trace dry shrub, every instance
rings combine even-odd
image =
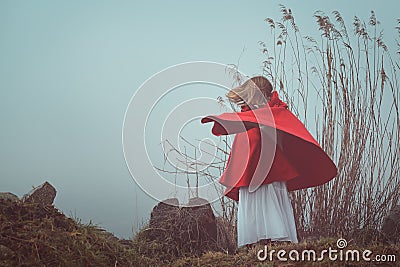
[[[237,248],[237,230],[235,226],[229,221],[226,218],[222,217],[218,217],[216,218],[217,226],[217,244],[220,249],[224,252],[228,254],[232,254],[236,252]]]
[[[236,250],[236,232],[233,226],[222,218],[215,218],[210,205],[206,205],[194,207],[178,207],[160,203],[153,211],[149,224],[136,235],[133,243],[137,252],[149,258],[153,258],[165,264],[170,263],[181,257],[186,257],[201,256],[203,253],[211,251],[220,251],[234,253]]]

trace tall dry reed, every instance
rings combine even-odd
[[[302,36],[290,9],[281,6],[282,18],[276,22],[268,17],[266,21],[272,33],[274,44],[271,52],[265,43],[261,43],[266,59],[264,63],[264,74],[272,79],[277,89],[283,93],[290,107],[309,128],[314,130],[317,140],[338,166],[338,176],[327,184],[310,189],[296,191],[291,194],[295,211],[297,227],[300,238],[311,236],[344,236],[351,237],[361,229],[380,229],[384,216],[398,203],[400,195],[399,172],[400,166],[398,157],[400,150],[399,136],[400,116],[398,104],[399,94],[398,85],[398,61],[392,57],[383,39],[380,23],[372,11],[367,24],[355,16],[350,33],[340,13],[334,10],[332,18],[321,12],[316,12],[314,16],[320,33],[319,37]]]

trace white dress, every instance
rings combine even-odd
[[[271,239],[271,241],[290,241],[294,243],[298,243],[293,211],[286,186],[286,182],[280,181],[262,185],[255,191],[250,193],[247,187],[240,187],[239,192],[238,217],[237,225],[238,231],[238,246],[255,243],[262,239]]]

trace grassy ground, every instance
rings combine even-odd
[[[258,250],[266,248],[261,245],[250,248],[242,248],[232,255],[219,251],[209,251],[198,257],[186,256],[164,253],[175,249],[165,249],[165,245],[140,238],[132,240],[121,240],[109,233],[95,226],[81,223],[67,217],[52,206],[43,206],[36,204],[15,202],[0,200],[0,266],[328,266],[396,266],[395,262],[380,263],[376,261],[370,262],[362,261],[330,261],[327,254],[322,261],[278,261],[277,256],[277,251],[282,249],[286,251],[286,258],[290,250],[297,250],[300,254],[306,249],[314,249],[319,257],[322,250],[331,248],[337,249],[336,238],[327,238],[295,244],[274,244],[268,246],[268,251],[275,250],[272,263],[269,259],[261,262],[257,256]],[[374,253],[369,256],[372,260],[375,255],[400,255],[400,247],[396,245],[374,244],[359,246],[350,240],[347,247],[343,248],[344,254],[347,249],[356,249],[360,251],[360,258],[363,250],[368,249]]]
[[[259,260],[257,255],[260,250],[265,251],[265,247],[260,245],[254,247],[249,249],[245,248],[240,249],[236,255],[229,255],[219,252],[210,252],[205,254],[199,258],[181,258],[172,263],[171,266],[399,266],[394,262],[379,262],[373,261],[375,255],[399,255],[399,246],[380,245],[378,244],[367,246],[359,246],[351,244],[343,250],[343,261],[340,260],[340,250],[332,256],[337,255],[337,261],[330,260],[327,253],[321,260],[318,260],[322,250],[332,248],[337,249],[335,238],[325,238],[314,242],[304,242],[297,244],[287,244],[271,245],[267,247],[268,254],[274,249],[273,257],[273,261],[267,260]],[[345,261],[346,250],[352,250],[357,249],[360,253],[360,261],[352,261],[349,255],[349,261]],[[308,260],[307,254],[305,254],[305,261],[301,261],[301,253],[305,250],[316,250],[316,261]],[[372,261],[362,261],[362,253],[366,248],[374,252],[369,257]],[[295,250],[299,252],[299,260],[295,261],[289,260],[288,254],[291,250]],[[281,256],[289,261],[280,261],[277,257],[277,252],[282,249],[287,253]],[[292,253],[293,257],[295,257],[295,253]],[[261,257],[265,255],[261,253]]]

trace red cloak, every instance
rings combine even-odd
[[[217,136],[231,134],[236,134],[224,172],[220,179],[220,183],[227,187],[225,195],[237,201],[239,200],[239,187],[256,185],[267,184],[276,181],[286,181],[288,191],[290,191],[322,185],[337,176],[337,167],[305,127],[279,98],[275,90],[266,106],[252,110],[248,109],[241,112],[224,113],[217,116],[209,116],[202,118],[201,123],[214,122],[212,133]],[[276,132],[275,137],[268,136],[265,131],[260,131],[260,126]]]

